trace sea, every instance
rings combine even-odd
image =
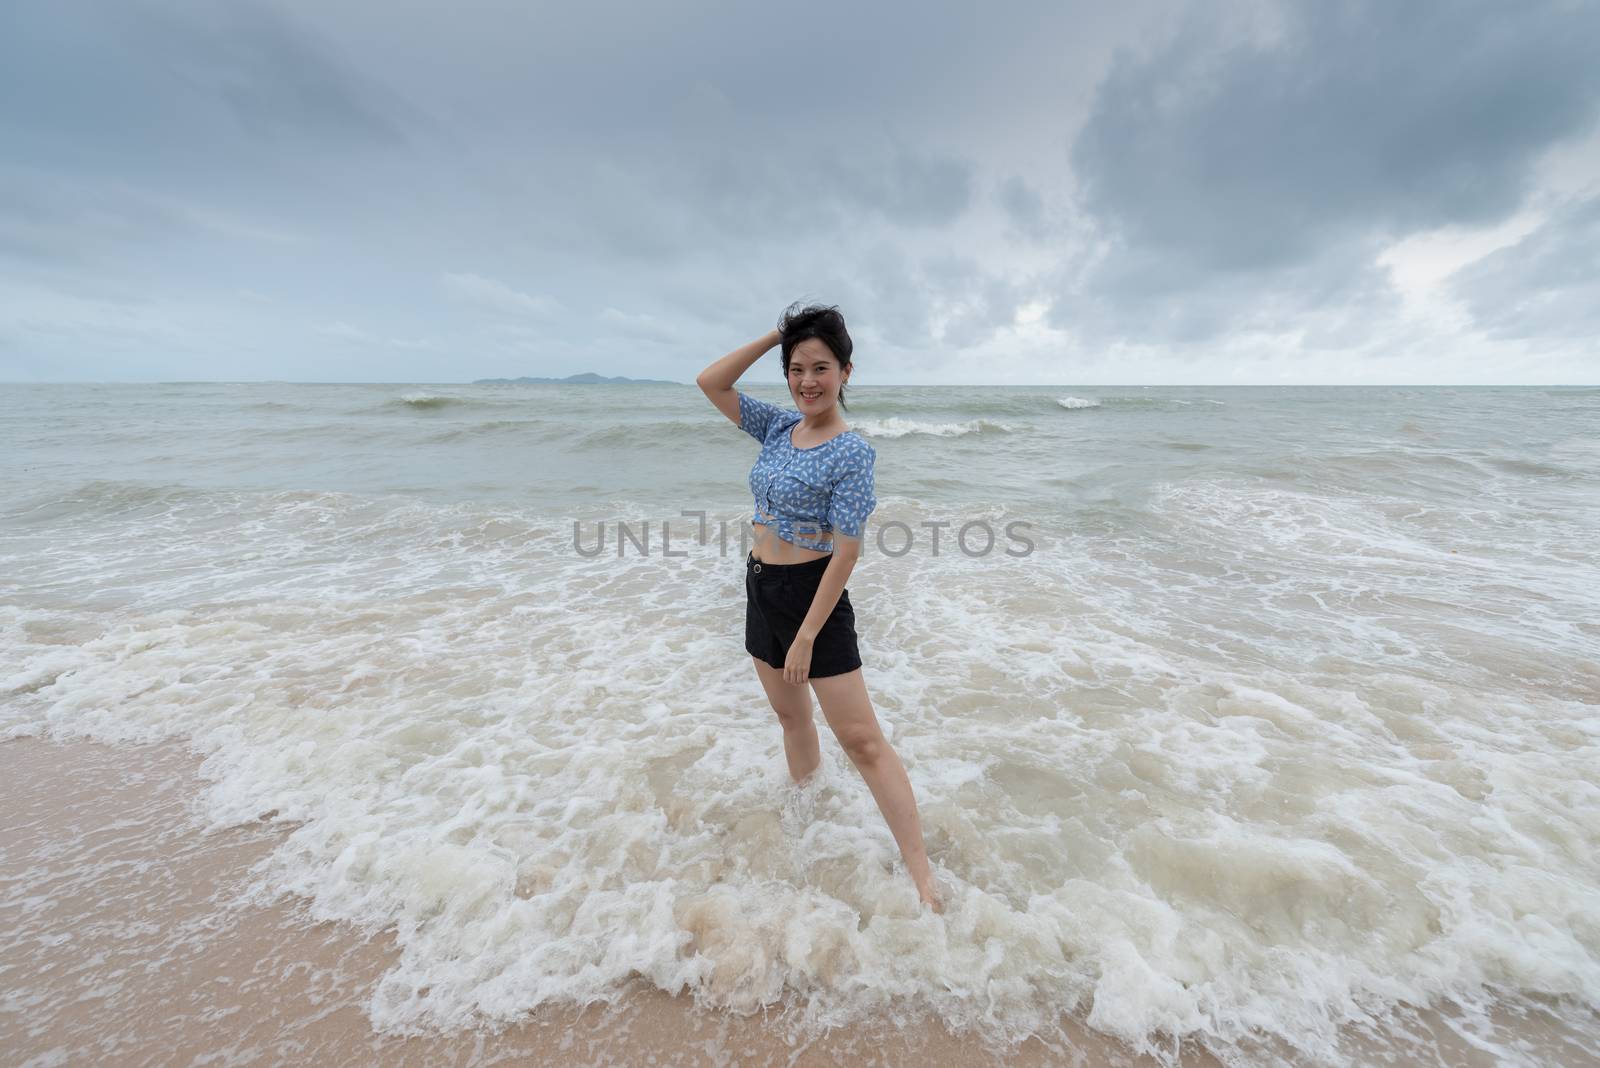
[[[911,780],[945,913],[923,910],[877,804],[818,716],[824,766],[806,790],[789,783],[780,730],[741,642],[755,443],[691,385],[164,383],[0,387],[0,738],[182,744],[201,764],[195,832],[266,822],[283,829],[248,893],[358,930],[392,930],[400,952],[361,1006],[374,1033],[437,1034],[504,1025],[544,1006],[590,1004],[640,982],[723,1013],[772,1011],[807,1029],[929,1017],[1001,1044],[1054,1033],[1069,1019],[1161,1064],[1195,1047],[1228,1064],[1449,1064],[1463,1045],[1501,1064],[1550,1063],[1528,1035],[1557,1033],[1562,1064],[1600,1060],[1600,389],[1589,387],[851,386],[845,420],[877,449],[876,506],[848,584],[873,708]],[[6,979],[12,1002],[40,1006],[71,994],[49,971]],[[110,859],[77,875],[114,899],[128,872]],[[29,875],[8,870],[4,890],[15,923],[26,922]],[[793,408],[779,383],[744,389]]]

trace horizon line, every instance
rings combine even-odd
[[[1207,382],[1121,383],[1051,382],[1024,383],[1008,382],[958,383],[859,383],[855,389],[912,388],[1075,388],[1096,389],[1119,388],[1272,388],[1301,387],[1324,388],[1493,388],[1516,387],[1541,388],[1598,388],[1600,382],[1523,382]],[[671,380],[639,380],[631,382],[564,382],[524,383],[511,380],[496,382],[459,381],[381,380],[192,379],[168,380],[36,380],[0,379],[0,385],[278,385],[339,386],[372,385],[451,387],[481,385],[570,385],[575,386],[666,385],[693,387],[696,383]]]

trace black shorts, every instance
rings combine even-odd
[[[779,565],[756,561],[751,554],[746,557],[747,612],[746,617],[746,652],[780,670],[784,667],[788,651],[805,618],[831,555],[799,564]],[[848,592],[844,590],[814,640],[809,678],[820,678],[848,673],[862,666]]]

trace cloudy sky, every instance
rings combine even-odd
[[[1600,382],[1600,2],[1403,2],[847,3],[611,2],[351,0],[6,0],[0,7],[0,381],[290,380],[440,382],[587,371],[689,381],[709,361],[770,329],[786,303],[809,299],[839,305],[853,330],[857,383]]]

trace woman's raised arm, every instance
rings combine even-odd
[[[764,336],[729,353],[711,364],[697,376],[696,383],[718,409],[736,425],[741,425],[740,405],[734,386],[745,371],[775,346],[781,344],[781,334],[775,329]]]

